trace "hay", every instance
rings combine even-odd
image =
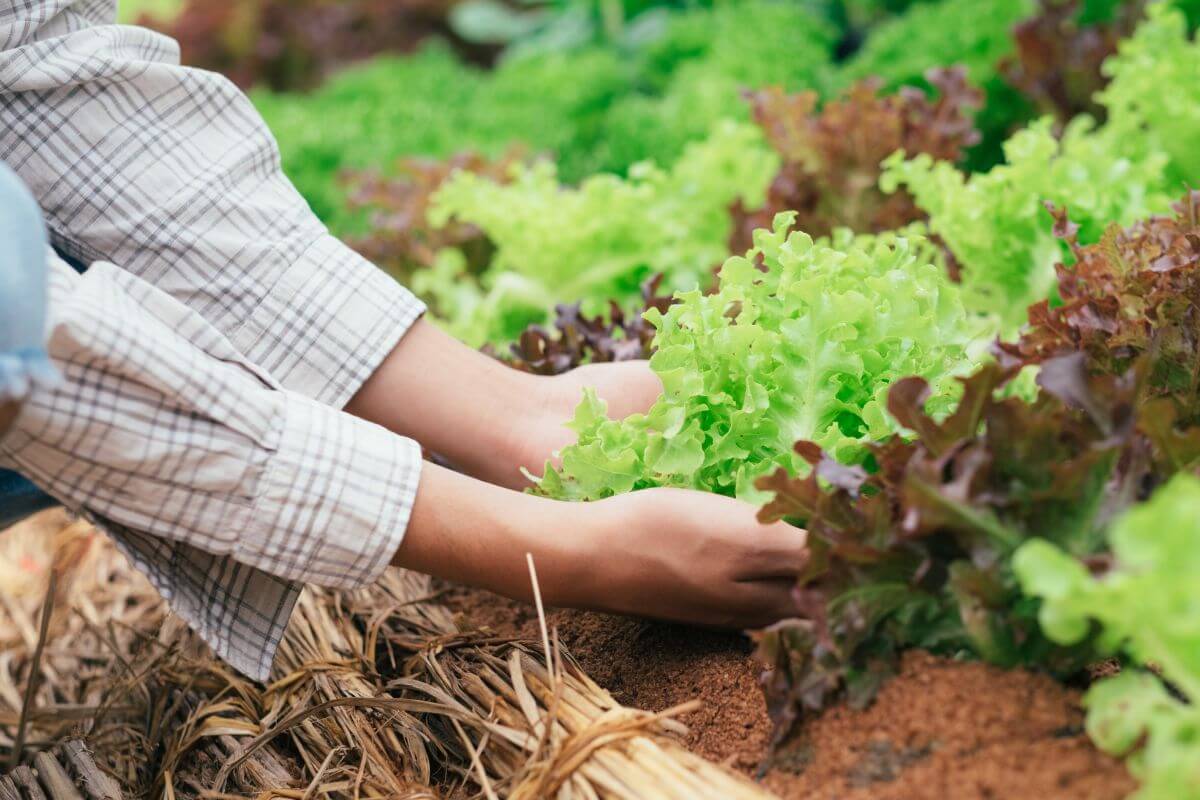
[[[48,512],[0,536],[0,758],[13,757],[23,707],[26,733],[20,758],[25,764],[73,736],[83,737],[97,755],[93,784],[109,775],[132,798],[420,798],[457,797],[586,799],[762,798],[770,796],[753,784],[689,753],[675,738],[683,727],[671,718],[688,707],[657,715],[623,707],[586,676],[549,630],[544,646],[460,630],[424,576],[392,569],[370,590],[347,593],[306,590],[279,651],[273,682],[265,686],[243,679],[212,657],[102,535],[58,512]],[[40,611],[52,582],[55,612],[47,621],[45,652],[36,664]],[[77,784],[81,778],[63,747],[55,751]],[[39,675],[29,706],[22,699],[34,675]]]

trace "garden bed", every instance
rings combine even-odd
[[[743,636],[601,614],[554,609],[547,619],[587,673],[621,703],[655,712],[698,698],[704,707],[680,719],[690,728],[686,743],[693,752],[762,779],[765,786],[785,798],[836,798],[840,800],[937,799],[952,797],[958,800],[1046,797],[1087,800],[1120,800],[1136,787],[1120,762],[1095,750],[1084,732],[1079,690],[1025,670],[1006,671],[977,662],[957,662],[914,650],[903,658],[899,674],[885,685],[873,705],[861,711],[838,705],[801,727],[765,765],[771,726],[758,681],[760,668]],[[533,607],[480,591],[452,587],[443,600],[469,624],[506,636],[537,637],[539,624]]]

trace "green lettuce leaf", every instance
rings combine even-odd
[[[910,160],[898,152],[888,162],[881,182],[887,191],[905,187],[929,216],[929,228],[944,241],[961,266],[964,301],[972,311],[995,314],[1004,321],[1006,333],[1013,333],[1024,322],[1028,305],[1050,297],[1055,284],[1054,264],[1071,258],[1068,246],[1056,240],[1046,202],[1068,206],[1082,244],[1098,243],[1106,227],[1114,222],[1124,225],[1170,208],[1169,196],[1163,191],[1162,172],[1167,158],[1153,150],[1136,159],[1122,155],[1114,129],[1097,130],[1091,118],[1078,117],[1057,140],[1053,133],[1053,121],[1048,117],[1014,135],[1005,145],[1006,162],[987,172],[966,176],[951,165],[922,155]]]
[[[723,264],[716,293],[685,292],[663,313],[652,309],[646,317],[658,330],[651,366],[663,382],[665,394],[649,412],[618,421],[605,418],[600,402],[590,397],[581,405],[574,424],[579,440],[562,451],[562,467],[548,466],[539,491],[556,497],[591,499],[649,486],[688,487],[751,499],[761,498],[753,481],[778,465],[793,471],[808,469],[791,445],[798,439],[813,440],[848,464],[865,456],[864,443],[884,438],[898,429],[886,408],[887,388],[900,377],[923,374],[934,384],[932,411],[949,410],[960,388],[954,378],[978,362],[981,346],[995,330],[990,321],[966,314],[958,289],[934,255],[936,249],[916,232],[855,237],[842,232],[831,240],[815,241],[803,232],[787,233],[794,214],[779,214],[773,231],[758,231],[755,249]]]
[[[1107,110],[1114,144],[1132,158],[1145,158],[1146,154],[1165,153],[1169,158],[1164,170],[1167,183],[1173,193],[1185,184],[1195,185],[1200,176],[1200,151],[1194,145],[1196,133],[1200,128],[1200,44],[1189,34],[1187,20],[1183,12],[1164,2],[1155,2],[1149,7],[1147,21],[1119,46],[1118,53],[1104,64],[1104,72],[1112,81],[1098,97]]]
[[[1162,675],[1131,669],[1099,682],[1087,693],[1088,731],[1098,745],[1114,755],[1129,756],[1130,769],[1142,783],[1135,800],[1193,800],[1200,797],[1200,563],[1200,478],[1180,473],[1146,503],[1129,510],[1116,522],[1109,537],[1116,566],[1096,578],[1080,563],[1045,541],[1030,542],[1016,553],[1012,566],[1024,589],[1042,600],[1039,616],[1044,632],[1063,643],[1075,642],[1098,624],[1109,647],[1126,653],[1137,665],[1152,666]]]
[[[758,129],[748,124],[729,123],[718,127],[706,141],[689,146],[680,160],[668,171],[647,163],[636,166],[628,178],[597,174],[576,187],[561,186],[555,165],[547,162],[516,166],[506,184],[464,170],[453,175],[436,194],[428,216],[435,226],[449,222],[469,223],[481,229],[496,246],[494,259],[480,277],[480,301],[469,305],[435,304],[451,331],[472,345],[512,342],[528,323],[548,321],[557,303],[583,301],[585,311],[596,314],[611,300],[623,304],[639,301],[641,283],[655,273],[664,273],[664,287],[672,291],[708,285],[712,268],[727,256],[726,243],[732,224],[727,208],[736,200],[752,206],[762,204],[769,179],[778,168],[778,159],[766,146]],[[454,292],[451,285],[468,279],[461,272],[447,269],[417,286],[436,297]]]

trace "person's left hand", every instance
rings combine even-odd
[[[588,365],[558,376],[550,377],[518,371],[459,342],[423,318],[416,322],[345,408],[348,412],[411,438],[470,476],[513,490],[530,486],[521,468],[539,475],[554,452],[576,440],[574,433],[566,427],[588,386],[608,404],[608,416],[618,419],[649,409],[662,392],[662,385],[645,360]]]
[[[592,388],[607,405],[609,418],[623,419],[631,414],[646,412],[662,394],[663,386],[659,378],[650,368],[648,360],[618,362],[589,364],[555,377],[560,385],[558,389],[564,399],[565,407],[569,407],[569,420],[582,397],[585,388]]]
[[[582,399],[585,388],[593,389],[601,400],[605,401],[609,418],[620,420],[632,414],[647,412],[663,392],[662,383],[645,360],[584,365],[566,373],[547,379],[546,403],[534,430],[519,442],[514,442],[514,455],[520,465],[535,474],[540,474],[547,460],[551,460],[557,451],[575,441],[575,433],[565,426],[573,418],[576,407]]]

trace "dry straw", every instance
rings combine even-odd
[[[19,758],[23,780],[64,793],[69,783],[87,800],[113,800],[119,786],[129,798],[466,798],[659,800],[769,798],[759,787],[688,752],[675,738],[683,727],[673,719],[690,705],[656,715],[623,707],[584,673],[543,624],[543,642],[525,643],[459,629],[423,575],[391,570],[370,590],[348,593],[308,590],[302,597],[276,660],[276,677],[267,687],[245,680],[211,657],[101,535],[52,511],[0,535],[0,758]],[[78,736],[96,753],[93,762]],[[40,637],[45,651],[35,659]]]

